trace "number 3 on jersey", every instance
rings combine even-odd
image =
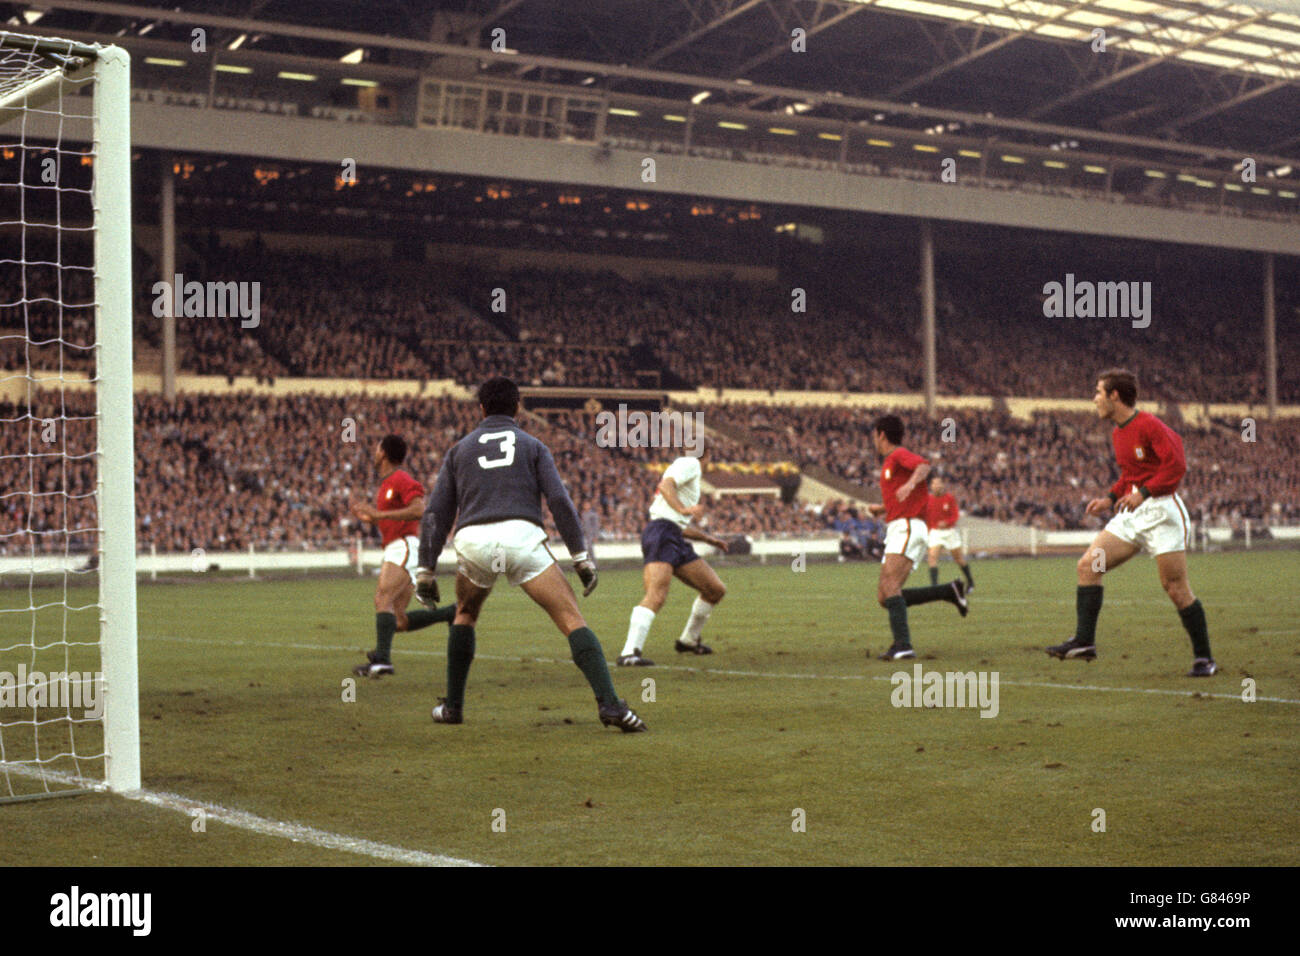
[[[516,434],[512,431],[499,431],[480,435],[479,443],[499,442],[499,450],[502,456],[498,458],[478,457],[477,462],[482,469],[489,469],[507,467],[513,463],[515,454]]]

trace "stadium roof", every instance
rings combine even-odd
[[[1300,73],[1300,18],[1294,10],[1288,14],[1283,3],[1203,2],[1152,2],[1148,0],[1088,0],[1084,2],[1031,0],[849,0],[856,3],[932,19],[999,30],[1003,39],[1025,36],[1092,43],[1095,29],[1104,30],[1107,49],[1119,48],[1161,59],[1172,58],[1229,70],[1295,80]]]
[[[895,123],[909,117],[920,128],[937,117],[975,131],[971,117],[985,118],[990,136],[1000,127],[1033,131],[1036,124],[1179,144],[1287,158],[1300,140],[1300,4],[1292,0],[717,0],[369,0],[176,0],[121,3],[99,0],[40,0],[39,5],[0,2],[0,17],[26,32],[189,46],[191,28],[205,25],[215,50],[357,63],[359,67],[428,69],[475,48],[478,72],[530,81],[676,98],[684,102],[707,92],[711,103],[856,120],[865,108]],[[790,35],[802,28],[808,52],[794,56]],[[504,30],[506,51],[488,49],[497,28]],[[690,87],[692,77],[717,80],[711,90]],[[1094,30],[1105,31],[1104,51],[1094,40]]]

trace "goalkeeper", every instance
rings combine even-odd
[[[447,452],[421,521],[416,597],[427,606],[436,606],[440,594],[433,570],[454,522],[458,528],[452,542],[458,561],[455,587],[457,611],[448,638],[447,694],[432,711],[433,721],[444,724],[463,724],[464,690],[475,651],[475,624],[499,573],[540,605],[568,640],[574,660],[595,692],[600,722],[627,732],[645,731],[647,725],[617,696],[600,643],[580,613],[574,593],[547,547],[540,500],[544,496],[588,596],[597,586],[597,571],[587,552],[579,517],[546,446],[515,423],[520,391],[511,380],[499,376],[486,381],[477,392],[484,420]]]

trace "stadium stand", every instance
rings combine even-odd
[[[238,319],[178,319],[181,370],[200,374],[422,380],[449,378],[467,386],[500,371],[531,385],[635,387],[649,381],[667,386],[890,393],[920,389],[915,294],[904,282],[878,280],[868,289],[808,290],[808,312],[792,313],[790,288],[773,284],[717,280],[629,281],[616,275],[529,270],[500,275],[408,264],[276,253],[250,248],[209,247],[179,267],[188,282],[246,274],[261,283],[261,318],[257,327],[244,328]],[[1046,320],[1042,314],[1041,282],[1016,280],[1016,271],[1052,276],[1036,263],[1003,266],[1002,272],[953,262],[938,290],[940,394],[1078,398],[1090,391],[1079,372],[1121,362],[1139,373],[1146,395],[1163,400],[1260,402],[1264,399],[1260,335],[1255,315],[1255,277],[1242,277],[1238,295],[1198,288],[1169,274],[1155,277],[1152,288],[1179,292],[1156,296],[1151,326],[1138,332],[1127,319]],[[2,275],[0,329],[30,329],[40,345],[27,347],[20,336],[0,339],[0,363],[6,369],[89,369],[89,311],[58,313],[42,304],[42,278]],[[142,295],[137,306],[138,346],[158,346],[152,298]],[[1281,401],[1300,402],[1300,367],[1284,361],[1278,371]],[[1279,322],[1279,352],[1300,354],[1300,332],[1293,322]],[[1300,304],[1300,291],[1281,288],[1278,314],[1288,317]],[[492,288],[506,290],[508,310],[498,317],[487,308]],[[1011,339],[1019,346],[1014,362],[986,344]],[[904,273],[905,263],[884,273]]]
[[[391,429],[412,438],[409,470],[431,487],[443,450],[477,423],[477,409],[471,402],[442,398],[410,400],[372,397],[189,395],[170,405],[156,394],[137,394],[137,518],[139,547],[161,551],[318,549],[350,543],[360,531],[346,509],[351,498],[370,499],[376,484],[369,461],[374,441]],[[912,413],[901,412],[920,438],[911,444],[946,474],[966,513],[1053,529],[1085,527],[1081,504],[1112,479],[1106,431],[1082,413],[1038,415],[1028,422],[995,413],[952,410],[957,441],[945,444]],[[0,402],[0,554],[82,553],[81,529],[92,521],[93,467],[90,452],[90,393],[80,393],[56,405],[48,399],[31,407]],[[1231,422],[1183,430],[1190,465],[1184,496],[1195,521],[1236,528],[1243,520],[1300,521],[1300,421],[1258,425],[1258,442],[1246,443]],[[888,409],[726,405],[704,412],[743,422],[758,439],[753,445],[722,438],[711,448],[705,474],[727,462],[771,463],[783,460],[824,467],[851,481],[873,484],[877,461],[869,440],[870,421]],[[580,511],[597,511],[602,541],[638,536],[659,471],[674,455],[661,449],[602,449],[595,444],[595,418],[583,411],[543,415],[525,413],[526,427],[550,445]],[[849,504],[806,505],[769,496],[723,495],[711,499],[707,525],[718,533],[775,537],[849,531],[865,544],[880,530]],[[344,441],[347,419],[356,422],[356,442]],[[55,442],[42,441],[51,420]]]
[[[919,311],[910,258],[873,262],[869,275],[818,275],[806,290],[806,312],[792,312],[791,284],[716,279],[628,280],[616,274],[526,269],[500,273],[480,267],[273,252],[256,240],[244,247],[221,245],[212,235],[187,247],[177,267],[188,282],[247,276],[261,284],[261,321],[248,329],[237,319],[179,318],[178,335],[181,371],[213,375],[427,380],[449,378],[467,386],[500,371],[535,386],[635,387],[649,382],[666,386],[893,393],[920,389]],[[1265,399],[1257,275],[1186,276],[1178,259],[1151,265],[1152,313],[1149,327],[1136,330],[1129,319],[1045,319],[1042,284],[1061,279],[1055,253],[1025,248],[1013,262],[954,256],[938,268],[938,387],[940,394],[1075,398],[1090,391],[1078,372],[1121,363],[1137,371],[1149,398],[1187,402],[1261,402]],[[90,309],[55,309],[57,269],[6,267],[0,278],[0,356],[2,369],[87,370],[90,366]],[[1278,287],[1279,354],[1300,354],[1300,326],[1287,319],[1300,309],[1300,288]],[[136,309],[138,351],[160,346],[151,285],[142,283]],[[1284,360],[1279,367],[1279,399],[1285,403],[1300,402],[1300,366]],[[64,269],[63,301],[90,301],[89,275]],[[1004,340],[1018,343],[1014,362],[987,344]],[[493,289],[505,291],[506,312],[490,309]]]

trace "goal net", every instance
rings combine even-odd
[[[0,32],[0,802],[104,789],[131,790],[140,787],[136,634],[130,189],[129,58],[118,48]]]

